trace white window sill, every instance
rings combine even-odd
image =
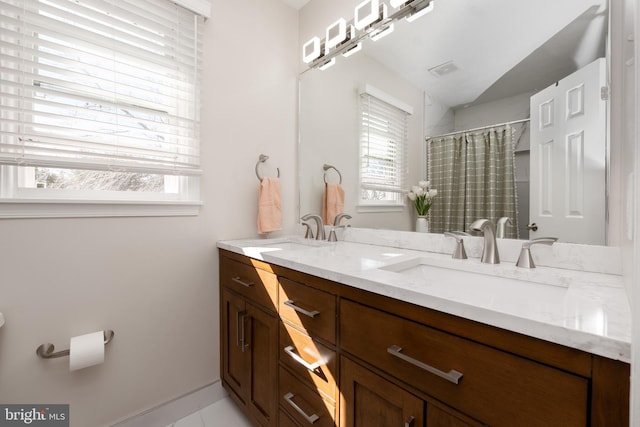
[[[6,199],[0,201],[0,219],[35,218],[62,218],[85,217],[151,217],[174,216],[198,216],[202,202],[160,201],[128,201],[84,200],[68,200]]]
[[[404,205],[357,205],[356,210],[358,212],[363,213],[386,212],[402,212],[404,209]]]

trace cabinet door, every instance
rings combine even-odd
[[[246,306],[244,299],[230,292],[223,288],[222,293],[221,331],[222,355],[222,379],[241,401],[246,404],[248,395],[249,381],[249,358],[244,355],[247,349],[243,338],[246,334],[247,315]]]
[[[341,384],[340,388],[342,393],[341,404],[341,427],[387,427],[391,426],[406,427],[425,427],[424,417],[425,409],[424,401],[382,378],[368,370],[343,357],[341,361]]]
[[[428,401],[427,406],[427,420],[426,427],[478,427],[483,425],[479,423],[471,420],[463,419],[464,415],[457,414],[450,410],[446,410],[435,405]]]
[[[245,338],[244,343],[246,347],[245,354],[249,359],[249,366],[250,384],[247,404],[250,415],[257,420],[264,426],[277,426],[277,380],[278,322],[276,317],[247,302],[246,305],[247,323],[245,327]]]

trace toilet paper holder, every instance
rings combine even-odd
[[[36,354],[40,357],[45,359],[49,359],[62,357],[70,355],[70,349],[60,351],[54,353],[54,345],[50,343],[45,344],[41,344],[36,350]],[[105,346],[113,339],[114,335],[114,330],[103,330],[104,338],[104,342]]]

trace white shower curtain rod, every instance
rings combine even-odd
[[[476,128],[472,129],[464,130],[457,131],[445,134],[428,137],[425,139],[430,140],[435,138],[439,138],[458,134],[463,133],[472,132],[487,129],[495,127],[505,126],[515,124],[522,123],[530,121],[530,117],[525,119],[522,119],[508,122],[490,125]]]

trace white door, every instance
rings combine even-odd
[[[601,88],[606,87],[606,62],[602,57],[555,84],[532,96],[530,100],[531,113],[530,224],[536,223],[538,231],[530,230],[530,239],[541,237],[558,237],[560,242],[566,242],[605,245],[605,197],[606,133],[606,101],[602,99]]]

